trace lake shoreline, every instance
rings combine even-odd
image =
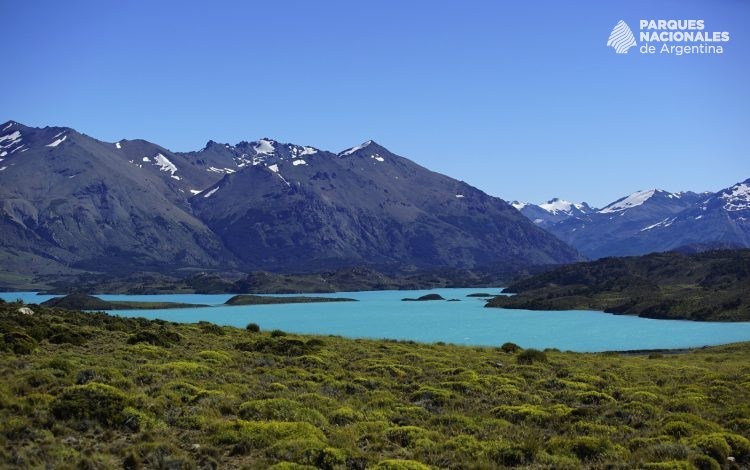
[[[206,321],[219,325],[243,328],[252,322],[266,329],[277,329],[297,334],[336,335],[349,338],[390,339],[431,344],[440,342],[460,345],[495,347],[509,341],[527,348],[566,350],[580,352],[622,351],[631,354],[659,354],[653,350],[671,350],[690,349],[750,340],[750,322],[738,323],[698,322],[683,320],[652,320],[632,316],[607,314],[603,312],[579,310],[556,312],[485,308],[485,299],[470,296],[481,291],[473,288],[449,289],[344,292],[333,294],[311,294],[306,297],[347,298],[357,301],[316,301],[291,304],[295,296],[258,296],[263,300],[271,298],[272,302],[249,305],[227,305],[230,294],[205,295],[195,294],[171,295],[118,295],[102,296],[102,302],[132,301],[150,303],[204,304],[209,307],[147,310],[109,310],[94,306],[86,310],[108,311],[114,315],[182,323],[195,323]],[[12,302],[18,298],[29,304],[38,304],[52,297],[28,293],[0,293],[0,297]],[[444,299],[425,302],[403,302],[403,298],[418,298],[428,294],[438,294]],[[480,290],[499,295],[501,288]]]

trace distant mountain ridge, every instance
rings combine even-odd
[[[0,263],[7,275],[32,275],[88,271],[115,272],[211,268],[303,272],[357,265],[472,268],[484,265],[530,265],[564,263],[580,259],[575,250],[533,224],[505,202],[467,184],[426,169],[370,141],[338,153],[267,139],[230,145],[209,141],[203,149],[193,152],[174,152],[143,139],[106,143],[65,127],[33,128],[11,121],[0,125]]]
[[[750,247],[750,198],[749,193],[750,179],[715,193],[697,193],[688,191],[673,193],[656,189],[638,191],[617,200],[598,210],[586,211],[549,211],[550,204],[536,206],[519,203],[521,212],[534,222],[576,248],[587,257],[594,259],[611,256],[627,256],[674,250],[684,246],[702,246]]]
[[[511,204],[534,223],[544,228],[547,228],[570,218],[579,218],[584,217],[597,211],[597,209],[590,206],[585,202],[577,203],[558,198],[554,198],[544,203],[538,205],[513,201]]]

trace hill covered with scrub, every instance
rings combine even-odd
[[[671,252],[634,257],[606,258],[591,262],[563,266],[514,283],[503,291],[518,295],[493,298],[488,303],[488,307],[540,310],[601,310],[611,313],[637,315],[641,317],[706,321],[750,321],[750,249],[721,250],[690,254]]]
[[[750,457],[750,346],[746,343],[665,355],[584,354],[554,351],[522,350],[511,344],[490,348],[286,334],[278,331],[266,332],[251,324],[245,330],[206,323],[179,324],[31,306],[32,314],[17,302],[0,305],[0,468],[275,468],[390,469],[523,467],[564,469],[617,467],[661,469],[718,468],[748,468]]]

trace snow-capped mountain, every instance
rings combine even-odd
[[[377,264],[404,263],[421,267],[436,266],[456,266],[469,267],[484,264],[529,262],[538,263],[557,262],[561,258],[577,257],[566,245],[553,238],[536,238],[545,231],[537,228],[502,200],[491,197],[467,184],[433,172],[391,152],[373,141],[366,142],[336,154],[320,150],[306,158],[276,157],[225,176],[222,180],[190,200],[195,212],[242,262],[254,266],[272,266],[287,270],[292,268],[314,270],[335,265],[373,263]]]
[[[575,247],[584,255],[594,259],[608,256],[637,255],[657,251],[665,251],[692,244],[728,243],[749,246],[744,240],[743,231],[736,223],[729,224],[715,220],[709,223],[692,223],[704,219],[709,220],[709,214],[715,214],[721,220],[730,220],[734,217],[727,208],[736,208],[740,210],[733,214],[741,219],[741,210],[746,207],[744,200],[746,196],[744,182],[717,193],[671,192],[655,189],[637,191],[613,202],[598,211],[581,216],[569,218],[544,228]],[[687,223],[686,218],[694,222]]]
[[[571,218],[581,218],[596,211],[596,209],[591,207],[586,203],[575,203],[563,199],[555,198],[538,205],[513,201],[511,204],[534,223],[544,228],[550,227],[558,223]]]
[[[699,245],[717,243],[734,246],[750,247],[750,178],[713,194],[705,195],[693,206],[673,217],[667,218],[643,229],[631,242],[638,247],[642,246],[655,251],[671,250],[686,245]]]
[[[241,269],[312,270],[345,265],[405,265],[425,267],[475,267],[492,264],[524,265],[569,262],[580,258],[576,251],[527,220],[503,200],[488,195],[467,184],[430,171],[370,141],[337,153],[265,139],[231,145],[209,141],[201,151],[178,153],[142,139],[103,142],[65,127],[33,128],[11,121],[0,125],[0,267],[7,272],[52,273],[80,270],[107,271],[159,270],[217,266]]]

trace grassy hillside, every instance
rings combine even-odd
[[[705,321],[750,321],[750,250],[723,250],[695,254],[659,253],[636,257],[606,258],[592,262],[564,266],[513,284],[505,291],[519,294],[511,297],[497,297],[489,302],[487,306],[539,310],[589,309],[654,318],[683,319]]]
[[[515,466],[538,468],[603,468],[612,463],[618,468],[748,468],[750,460],[750,343],[709,348],[683,354],[640,356],[521,351],[510,344],[494,348],[288,335],[277,331],[259,332],[254,324],[243,330],[204,323],[184,325],[32,306],[33,316],[17,312],[21,305],[0,303],[0,467],[67,468],[349,468],[353,469],[492,468]]]

